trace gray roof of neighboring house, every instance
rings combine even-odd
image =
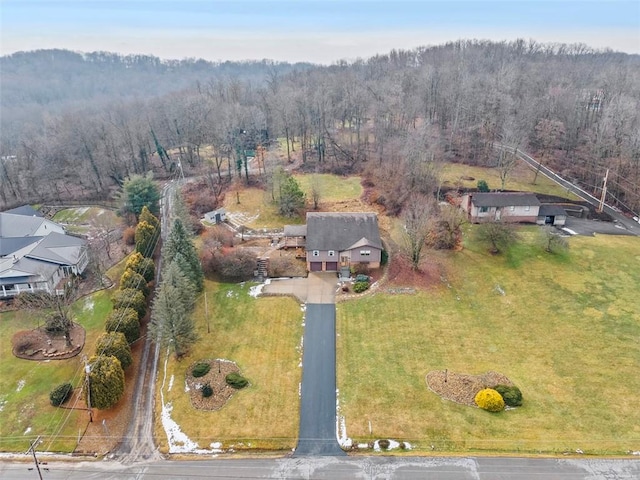
[[[0,284],[9,284],[20,279],[29,279],[32,281],[41,281],[49,279],[59,267],[57,265],[27,258],[22,258],[14,262],[0,263]]]
[[[3,238],[0,237],[0,257],[8,256],[21,249],[33,243],[40,241],[43,238],[39,236],[37,237],[25,237]]]
[[[343,251],[348,249],[364,239],[373,247],[382,248],[376,213],[324,213],[308,212],[307,217],[307,227],[306,250],[334,250]]]
[[[562,207],[558,205],[548,204],[541,204],[539,211],[539,216],[557,216],[562,215],[566,216],[567,215],[566,211]]]
[[[306,236],[307,232],[307,225],[285,225],[283,235],[287,237],[302,237]]]
[[[66,265],[75,265],[79,260],[82,249],[87,243],[85,240],[73,236],[52,232],[41,240],[36,247],[26,255],[30,258],[37,259],[54,263]]]
[[[2,212],[2,213],[6,213],[19,215],[28,216],[43,217],[44,215],[29,205],[25,205],[18,207]]]
[[[23,237],[32,236],[39,228],[43,224],[54,226],[60,228],[57,224],[43,218],[3,212],[0,215],[0,237],[8,238],[15,237]]]
[[[478,207],[494,207],[517,206],[539,206],[541,205],[535,194],[531,193],[475,193],[471,195],[473,204]]]

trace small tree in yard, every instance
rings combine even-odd
[[[159,230],[152,225],[144,221],[140,221],[137,225],[135,233],[135,245],[136,251],[149,258],[153,256],[158,239],[159,234]]]
[[[139,319],[143,318],[146,313],[146,301],[144,295],[140,290],[131,288],[121,289],[115,291],[111,299],[112,301],[114,310],[117,310],[127,308],[131,308],[137,312],[137,318]]]
[[[310,184],[311,190],[310,192],[314,210],[318,210],[320,200],[322,196],[322,192],[321,177],[317,175],[312,175]]]
[[[96,345],[96,355],[114,356],[119,360],[123,369],[128,368],[133,362],[131,349],[123,333],[117,332],[109,332],[101,335],[98,339]]]
[[[490,190],[488,185],[486,181],[482,179],[480,180],[478,180],[477,185],[478,191],[481,192],[489,192]]]
[[[125,378],[124,371],[118,359],[113,356],[108,356],[100,355],[91,357],[89,362],[90,366],[89,380],[90,400],[90,407],[101,409],[108,409],[117,403],[121,398],[124,393],[125,387]],[[84,395],[85,400],[89,405],[89,400],[87,394],[88,392],[85,384]]]
[[[567,239],[555,232],[553,228],[549,226],[541,227],[540,234],[540,242],[546,252],[551,253],[558,253],[566,251],[569,247]]]
[[[404,252],[409,259],[414,270],[418,270],[423,256],[426,241],[429,234],[433,212],[433,201],[422,195],[414,194],[408,200],[403,210],[402,217],[404,221],[404,233],[403,231],[404,243],[403,248]]]
[[[477,236],[480,241],[490,244],[491,247],[490,251],[495,254],[500,253],[500,251],[507,248],[518,241],[519,237],[516,232],[512,224],[505,223],[498,221],[490,221],[480,224],[477,228]]]

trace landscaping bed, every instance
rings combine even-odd
[[[485,388],[491,388],[497,385],[513,385],[510,379],[502,374],[492,371],[479,375],[461,374],[442,370],[428,372],[425,378],[428,388],[441,397],[459,404],[476,407],[474,398],[479,391]]]

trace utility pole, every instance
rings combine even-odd
[[[605,197],[607,192],[607,183],[609,171],[607,168],[606,173],[603,182],[602,193],[598,209],[596,210],[600,213],[603,212],[604,205],[605,201]]]
[[[90,374],[91,368],[88,362],[86,355],[84,355],[83,360],[85,364],[85,377],[87,392],[87,406],[90,418],[90,422],[93,422],[93,417],[92,412],[90,392]]]
[[[44,480],[43,479],[37,459],[36,455],[35,450],[36,445],[39,443],[41,437],[39,436],[38,435],[37,439],[30,443],[30,446],[29,451],[32,453],[37,472],[40,480]]]

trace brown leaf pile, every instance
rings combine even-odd
[[[194,408],[202,410],[217,410],[223,407],[237,390],[226,383],[225,378],[229,373],[236,372],[240,373],[239,367],[232,361],[222,359],[220,360],[203,360],[196,363],[209,363],[211,368],[207,374],[201,377],[194,378],[191,373],[195,363],[189,367],[186,375],[186,379],[189,389],[190,400]],[[202,387],[207,383],[213,388],[213,395],[206,398],[202,396]]]
[[[431,371],[426,376],[426,382],[429,389],[441,397],[460,404],[471,406],[476,406],[474,399],[477,392],[485,388],[492,388],[499,384],[506,385],[514,385],[509,378],[499,373],[492,371],[479,375],[460,374],[448,371]]]

